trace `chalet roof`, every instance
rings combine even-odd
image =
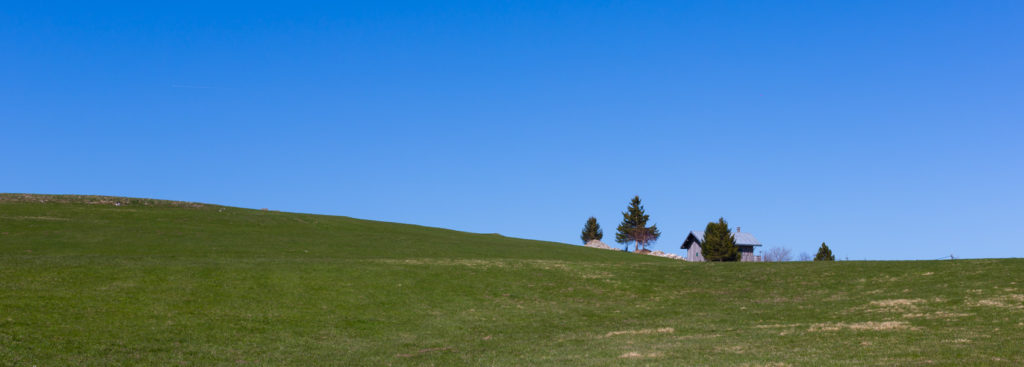
[[[747,232],[732,232],[737,245],[746,246],[762,246],[762,244],[751,234]],[[684,242],[681,248],[688,249],[690,246],[692,241],[695,240],[698,244],[704,241],[704,231],[691,231]]]

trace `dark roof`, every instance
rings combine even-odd
[[[737,245],[742,246],[763,246],[752,234],[745,232],[732,232]],[[704,237],[704,231],[691,231],[680,248],[687,249],[692,246],[692,242],[703,243]]]

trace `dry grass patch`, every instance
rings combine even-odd
[[[756,325],[755,328],[789,328],[798,327],[802,325],[800,324],[764,324],[762,325]]]
[[[1024,309],[1024,294],[1013,294],[979,300],[973,303],[977,306],[985,306],[1014,309]]]
[[[411,258],[407,259],[379,259],[361,260],[363,261],[386,264],[407,265],[450,266],[461,266],[477,268],[522,268],[524,267],[551,270],[572,271],[573,269],[568,261],[552,260],[530,260],[508,259],[466,259],[444,258]],[[610,273],[602,271],[589,271],[583,275],[593,278],[609,277]]]
[[[628,352],[619,356],[619,358],[628,358],[632,359],[639,358],[655,358],[660,356],[660,354],[658,353],[650,353],[644,354],[636,352]]]
[[[508,266],[507,262],[503,260],[458,259],[436,258],[421,258],[417,259],[373,259],[364,261],[385,264],[408,265],[419,265],[442,266],[456,266],[479,267],[487,268],[492,267],[499,267],[503,268]]]
[[[901,280],[901,277],[896,277],[885,275],[881,275],[883,276],[876,277],[871,280],[877,283],[882,282],[892,282],[896,281]]]
[[[889,299],[891,300],[870,301],[871,305],[879,307],[905,307],[912,306],[918,303],[922,303],[927,301],[921,299]]]
[[[886,300],[882,300],[870,301],[869,306],[872,308],[867,311],[872,312],[896,312],[910,310],[915,310],[919,304],[925,303],[928,301],[921,299],[890,299]]]
[[[841,293],[834,294],[824,299],[826,301],[838,301],[846,299],[847,297],[845,292],[841,292]]]
[[[702,334],[698,334],[694,335],[685,335],[676,337],[677,340],[684,340],[701,339],[705,339],[721,337],[721,334],[710,334],[706,335]]]
[[[936,319],[949,319],[963,317],[973,316],[975,314],[969,313],[959,313],[943,311],[937,311],[930,313],[908,313],[903,315],[904,318],[913,318]]]
[[[606,333],[603,337],[609,337],[619,335],[633,335],[644,334],[667,333],[673,333],[675,328],[667,327],[663,327],[665,328],[651,329],[632,330],[618,331],[614,331]]]
[[[557,270],[568,271],[573,269],[570,266],[570,262],[559,260],[526,260],[522,262],[529,265],[529,266],[547,270]]]
[[[868,321],[870,322],[852,323],[824,323],[814,324],[809,327],[808,331],[814,332],[823,331],[838,331],[843,329],[856,330],[871,330],[875,331],[894,330],[909,329],[910,325],[906,322],[902,321],[886,321],[880,322]]]
[[[581,277],[585,279],[608,279],[613,277],[612,273],[605,271],[590,271],[581,273]]]
[[[752,302],[762,304],[776,304],[783,303],[798,302],[803,301],[803,297],[795,297],[789,298],[785,297],[775,296],[775,297],[759,299]]]
[[[729,346],[728,347],[722,346],[717,346],[714,348],[716,352],[728,352],[737,354],[741,354],[745,352],[745,348],[742,346],[737,346]]]
[[[48,221],[68,221],[71,219],[58,217],[38,216],[0,216],[0,219],[23,220]]]

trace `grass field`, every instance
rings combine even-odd
[[[1024,259],[932,261],[804,263],[695,263],[552,243],[356,219],[149,200],[72,196],[32,196],[0,194],[0,365],[52,366],[107,365],[553,365],[863,366],[1024,365]]]

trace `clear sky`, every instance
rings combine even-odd
[[[653,248],[677,253],[686,234],[721,216],[767,244],[812,254],[825,240],[840,259],[932,259],[942,257],[1023,257],[1024,241],[1024,1],[638,1],[634,2],[466,1],[313,3],[297,2],[172,2],[144,5],[139,2],[3,2],[0,11],[0,192],[95,194],[183,200],[401,222],[578,244],[580,231],[588,216],[597,216],[609,244],[629,198],[638,194],[664,235]]]

